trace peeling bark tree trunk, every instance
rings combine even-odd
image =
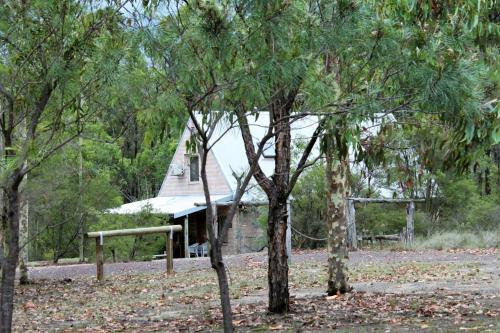
[[[29,208],[27,190],[28,175],[25,174],[19,186],[19,240],[20,244],[19,261],[19,272],[20,270],[19,280],[20,284],[28,284],[29,280],[28,273],[28,242],[29,238],[28,234],[29,212]],[[27,121],[25,118],[21,123],[18,129],[19,139],[24,142],[27,138]],[[24,169],[28,168],[26,159],[24,163]]]
[[[332,144],[332,139],[327,137],[325,143],[326,166],[327,196],[327,213],[328,235],[328,251],[329,255],[328,260],[328,295],[335,295],[338,293],[346,293],[351,289],[348,283],[348,278],[346,262],[347,256],[346,232],[347,228],[346,209],[346,204],[348,180],[347,179],[348,165],[346,160],[340,161],[334,157],[334,148]]]
[[[28,267],[28,247],[29,233],[28,235],[29,227],[28,225],[29,221],[29,204],[27,192],[27,182],[29,176],[25,175],[21,183],[19,197],[20,195],[20,202],[19,207],[20,211],[19,220],[20,247],[19,264],[19,269],[20,273],[19,278],[19,284],[29,284]]]

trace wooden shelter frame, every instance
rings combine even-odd
[[[358,246],[358,242],[355,217],[355,203],[407,203],[406,216],[406,226],[405,241],[408,246],[412,246],[414,242],[414,224],[415,202],[425,202],[425,199],[414,198],[404,199],[375,198],[365,198],[349,197],[347,200],[346,218],[347,216],[347,245],[352,250],[357,250]]]
[[[95,238],[96,242],[96,272],[98,281],[103,281],[104,277],[104,237],[131,236],[148,234],[163,233],[166,235],[166,252],[167,256],[166,261],[166,269],[168,274],[172,274],[174,272],[173,267],[173,233],[182,230],[182,225],[169,225],[167,226],[152,227],[128,229],[122,229],[103,231],[88,232],[85,238]]]

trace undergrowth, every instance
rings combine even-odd
[[[440,250],[445,249],[451,249],[464,248],[468,249],[473,248],[498,248],[500,244],[500,227],[495,230],[491,231],[474,232],[456,231],[440,232],[424,238],[416,238],[414,246],[415,249],[436,249]]]

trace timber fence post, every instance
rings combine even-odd
[[[170,274],[174,273],[173,270],[173,231],[172,226],[168,232],[167,231],[166,238],[166,251],[167,255],[166,259],[167,273]]]
[[[104,271],[103,267],[104,261],[104,253],[103,246],[104,238],[102,234],[103,233],[100,233],[100,237],[96,237],[96,266],[97,278],[99,282],[103,281],[104,277]]]
[[[350,250],[355,251],[358,249],[357,238],[356,224],[355,217],[355,209],[354,200],[348,198],[347,203],[347,243]]]
[[[414,221],[415,203],[412,201],[410,201],[407,206],[407,217],[406,238],[406,242],[408,246],[413,246],[414,240]]]

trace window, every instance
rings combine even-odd
[[[198,182],[199,180],[199,156],[197,155],[191,155],[193,156],[189,156],[190,177],[190,181],[193,182]]]
[[[263,151],[263,156],[266,158],[274,158],[276,155],[275,149],[275,145],[274,138],[271,138],[265,143]]]

